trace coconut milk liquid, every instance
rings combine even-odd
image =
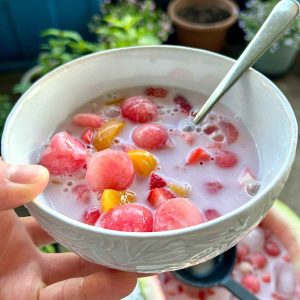
[[[217,167],[215,163],[206,163],[186,166],[185,162],[188,155],[193,149],[200,146],[205,148],[215,143],[213,139],[218,133],[209,136],[203,133],[203,126],[193,128],[191,124],[192,116],[182,113],[180,109],[173,101],[175,95],[181,94],[193,105],[192,114],[204,103],[207,96],[191,91],[173,88],[168,88],[169,94],[163,99],[149,97],[157,104],[159,112],[157,122],[164,124],[169,130],[170,140],[169,145],[166,149],[149,151],[159,160],[159,166],[156,172],[172,182],[182,185],[189,189],[189,198],[198,205],[201,210],[210,209],[215,209],[223,215],[239,207],[248,201],[251,197],[240,185],[238,179],[244,169],[249,168],[254,175],[259,178],[259,156],[254,139],[241,120],[219,103],[214,110],[206,119],[206,123],[214,122],[219,119],[229,120],[239,130],[239,137],[235,143],[228,145],[224,142],[224,149],[234,152],[238,158],[238,164],[232,168],[224,169]],[[50,183],[46,191],[46,196],[52,208],[67,216],[80,221],[84,209],[94,205],[98,206],[99,195],[93,192],[90,201],[78,201],[72,191],[74,187],[80,184],[85,184],[84,171],[80,172],[68,177],[51,176]],[[100,114],[108,118],[121,118],[118,105],[114,104],[119,99],[124,99],[131,96],[144,95],[145,86],[119,90],[104,94],[80,108],[63,123],[58,126],[54,133],[65,130],[79,139],[85,129],[72,125],[71,119],[74,114],[86,112]],[[146,200],[149,192],[148,178],[143,178],[137,175],[136,180],[129,189],[137,193],[137,202],[148,205]],[[132,123],[129,119],[124,119],[125,126],[111,148],[119,149],[122,144],[134,144],[131,138],[132,130],[140,124]],[[225,187],[216,194],[209,194],[204,187],[206,182],[218,181]],[[191,146],[184,138],[182,128],[188,134],[192,134],[194,141]],[[94,152],[92,146],[88,146],[90,153]]]

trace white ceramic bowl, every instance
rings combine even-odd
[[[241,117],[254,136],[260,153],[262,188],[253,199],[241,207],[213,221],[193,227],[168,232],[136,233],[112,231],[94,227],[78,222],[59,213],[50,208],[45,197],[41,195],[27,206],[30,212],[47,231],[59,242],[88,260],[110,267],[122,270],[144,272],[154,272],[169,271],[187,267],[207,260],[219,254],[235,244],[255,225],[264,217],[286,181],[294,159],[297,140],[297,123],[293,112],[286,98],[272,82],[254,70],[250,70],[243,77],[224,97],[223,104],[229,107]],[[119,49],[102,52],[78,59],[55,70],[34,84],[21,98],[11,113],[6,124],[2,142],[3,156],[7,162],[23,164],[35,162],[36,149],[49,137],[56,126],[82,104],[104,92],[120,88],[142,85],[163,85],[190,89],[209,95],[228,70],[234,61],[226,57],[205,51],[187,48],[166,46]]]

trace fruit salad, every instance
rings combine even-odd
[[[193,118],[207,97],[196,92],[181,89],[161,87],[136,87],[106,93],[84,105],[56,128],[55,132],[43,146],[38,161],[50,171],[51,179],[46,191],[46,197],[52,207],[67,216],[90,225],[112,230],[138,232],[167,231],[197,225],[219,217],[241,206],[254,196],[260,188],[259,175],[259,156],[254,139],[239,117],[234,115],[226,108],[220,105],[197,127],[193,122]]]

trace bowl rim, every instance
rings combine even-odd
[[[296,151],[298,132],[296,117],[288,100],[278,87],[269,79],[265,76],[252,68],[247,71],[253,73],[256,77],[264,82],[276,93],[285,113],[290,121],[291,145],[285,160],[277,174],[265,188],[257,193],[254,197],[241,206],[230,212],[216,219],[200,224],[184,228],[169,231],[151,232],[134,232],[116,231],[94,226],[88,225],[64,215],[39,201],[39,195],[25,206],[38,209],[63,223],[76,227],[78,230],[82,230],[113,237],[140,238],[144,239],[175,237],[185,234],[198,232],[204,230],[209,227],[217,226],[235,216],[246,212],[257,203],[261,201],[279,183],[286,170],[290,170],[293,163]],[[32,95],[34,95],[36,90],[41,89],[50,80],[58,74],[65,72],[71,68],[101,56],[110,55],[115,53],[137,51],[147,51],[151,50],[189,52],[199,53],[199,55],[213,57],[222,60],[232,65],[236,60],[223,55],[206,50],[188,47],[168,45],[158,45],[156,46],[140,46],[112,49],[94,53],[80,57],[53,70],[45,75],[33,84],[19,99],[7,118],[4,128],[1,143],[2,154],[5,161],[9,163],[13,163],[11,156],[10,158],[8,143],[15,119],[25,103],[30,100]]]

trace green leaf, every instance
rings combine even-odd
[[[56,253],[56,249],[54,245],[49,245],[41,247],[40,246],[40,250],[43,252],[48,253]]]
[[[14,85],[13,88],[13,93],[18,94],[22,94],[26,92],[30,87],[32,84],[32,83],[27,81],[25,82],[20,82]]]
[[[160,44],[160,40],[154,35],[150,34],[142,36],[141,36],[138,41],[138,45],[158,45]]]

